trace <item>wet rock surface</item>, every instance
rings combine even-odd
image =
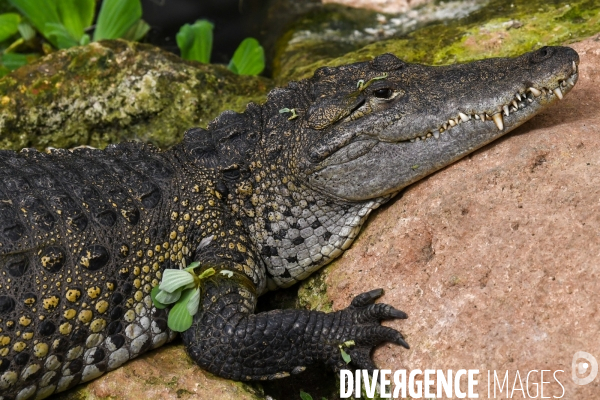
[[[488,371],[497,372],[501,382],[508,370],[511,392],[518,370],[524,386],[533,396],[541,373],[531,375],[527,387],[526,376],[530,370],[552,370],[544,375],[544,396],[561,396],[562,390],[556,379],[564,386],[565,398],[592,398],[600,389],[600,378],[585,386],[575,385],[571,378],[571,362],[576,351],[585,351],[600,359],[600,280],[600,134],[600,36],[573,45],[581,57],[579,83],[565,99],[505,137],[405,190],[403,194],[373,215],[358,239],[342,257],[312,279],[325,282],[327,297],[336,309],[345,308],[355,294],[381,286],[386,292],[380,301],[391,304],[408,313],[409,320],[385,324],[401,329],[412,348],[409,352],[395,345],[386,345],[375,351],[375,362],[382,369],[479,369],[479,395],[487,398]],[[517,381],[513,398],[523,398]]]

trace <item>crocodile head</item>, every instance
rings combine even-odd
[[[576,84],[579,59],[576,51],[566,47],[546,47],[514,58],[494,58],[463,64],[437,67],[405,63],[389,53],[370,61],[334,68],[324,68],[317,71],[311,81],[314,102],[302,117],[304,130],[309,132],[301,164],[310,186],[335,197],[353,201],[365,200],[393,194],[410,184],[455,161],[507,133],[564,96]]]

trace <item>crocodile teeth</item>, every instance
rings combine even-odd
[[[517,101],[521,101],[522,99],[519,93],[516,93],[515,97],[519,100]]]
[[[493,120],[499,130],[503,130],[504,126],[503,125],[503,118],[501,113],[495,113],[492,117]]]
[[[479,115],[477,114],[476,113],[474,117],[476,120],[480,120],[481,119]]]
[[[456,122],[452,119],[451,119],[449,120],[448,121],[449,125],[452,127],[456,126]]]
[[[555,90],[554,88],[554,92],[559,99],[561,100],[563,99],[563,95],[561,90],[558,86]]]
[[[518,108],[518,104],[516,100],[514,100],[513,99],[512,104],[515,108]]]
[[[465,114],[461,112],[459,112],[459,116],[462,121],[464,122],[468,122],[470,119],[470,117]]]
[[[483,114],[480,114],[480,117],[481,121],[485,121],[486,117],[485,114],[481,113]]]
[[[539,97],[542,93],[541,91],[535,88],[531,87],[530,86],[529,90],[535,97]]]
[[[435,139],[439,139],[440,135],[440,132],[438,131],[433,131],[433,135]]]
[[[503,108],[504,114],[507,116],[509,116],[509,109],[508,105],[504,105]],[[499,128],[500,130],[503,128]],[[498,123],[497,124],[498,126]]]
[[[573,77],[571,77],[567,79],[567,83],[571,86],[574,86],[575,84],[575,83],[572,78]]]
[[[574,60],[572,63],[574,73],[578,72],[577,71],[577,65]]]

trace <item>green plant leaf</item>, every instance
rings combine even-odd
[[[46,0],[42,1],[38,0],[9,0],[9,2],[23,14],[39,32],[52,42],[52,41],[46,34],[46,24],[49,23],[60,24],[61,22],[56,6],[56,2]]]
[[[7,69],[11,71],[16,69],[28,63],[28,55],[24,54],[12,53],[8,53],[6,54],[1,54],[0,57],[2,63]]]
[[[138,41],[144,37],[150,29],[150,27],[143,19],[139,19],[132,25],[122,37],[123,39],[133,41]]]
[[[61,22],[65,27],[70,36],[78,42],[84,34],[84,30],[92,24],[95,10],[95,0],[54,0],[59,17]]]
[[[162,280],[159,286],[160,289],[167,292],[172,293],[181,288],[194,282],[194,276],[189,272],[184,270],[174,269],[164,269]]]
[[[191,326],[193,319],[187,308],[187,305],[194,292],[194,289],[188,289],[184,290],[180,299],[173,307],[170,311],[168,317],[168,327],[172,330],[178,332],[182,332],[186,330]]]
[[[198,288],[194,288],[196,289],[192,289],[193,293],[189,300],[187,304],[187,309],[191,316],[194,316],[197,312],[199,307],[200,297],[200,289]]]
[[[264,69],[265,65],[264,50],[257,40],[253,38],[245,38],[236,50],[229,64],[228,68],[235,73],[241,75],[259,75]]]
[[[114,39],[122,37],[142,16],[142,9],[140,0],[104,0],[99,13],[93,38],[96,41],[104,39]]]
[[[214,268],[209,268],[202,272],[198,277],[200,280],[205,279],[215,274],[216,272]]]
[[[63,49],[76,46],[79,44],[78,40],[74,39],[67,30],[63,24],[59,23],[46,23],[44,30],[46,38],[51,41],[54,45],[60,49]]]
[[[196,261],[195,261],[191,263],[183,270],[191,272],[200,265],[200,262]]]
[[[300,391],[300,398],[303,400],[313,400],[312,396],[310,394],[303,391]]]
[[[158,302],[166,305],[174,303],[178,301],[179,300],[181,296],[182,290],[177,290],[172,293],[167,292],[163,290],[159,290],[159,291],[155,297]]]
[[[80,39],[79,42],[80,45],[86,45],[90,43],[91,39],[89,35],[87,34],[83,34]]]
[[[181,27],[176,37],[177,44],[181,52],[182,59],[198,61],[202,63],[209,63],[212,49],[213,37],[213,24],[206,20],[198,20],[192,25],[186,24]]]
[[[35,37],[36,33],[35,29],[28,23],[26,22],[21,22],[18,26],[19,33],[20,33],[23,39],[27,41],[32,39]]]
[[[4,41],[18,32],[19,24],[21,20],[20,14],[13,13],[5,13],[0,15],[0,41]]]
[[[349,364],[351,362],[351,358],[349,354],[345,352],[346,351],[342,348],[340,348],[340,350],[342,358],[346,364]]]
[[[160,302],[156,300],[156,297],[161,290],[160,290],[158,286],[155,286],[151,291],[151,296],[154,306],[158,309],[163,309],[167,307],[167,305]]]

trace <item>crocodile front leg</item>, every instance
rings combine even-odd
[[[357,295],[346,309],[331,313],[303,310],[277,310],[253,314],[257,295],[245,279],[229,278],[219,274],[206,281],[202,301],[202,311],[196,315],[192,327],[182,334],[187,351],[191,358],[203,368],[217,375],[230,379],[246,381],[281,378],[304,371],[308,365],[322,361],[337,371],[349,367],[342,358],[339,346],[352,339],[356,344],[345,350],[351,355],[351,362],[355,367],[370,370],[376,368],[371,359],[370,353],[374,346],[384,342],[392,342],[409,348],[403,337],[397,330],[379,325],[380,320],[408,318],[405,313],[385,304],[372,304],[383,292],[382,288]]]

